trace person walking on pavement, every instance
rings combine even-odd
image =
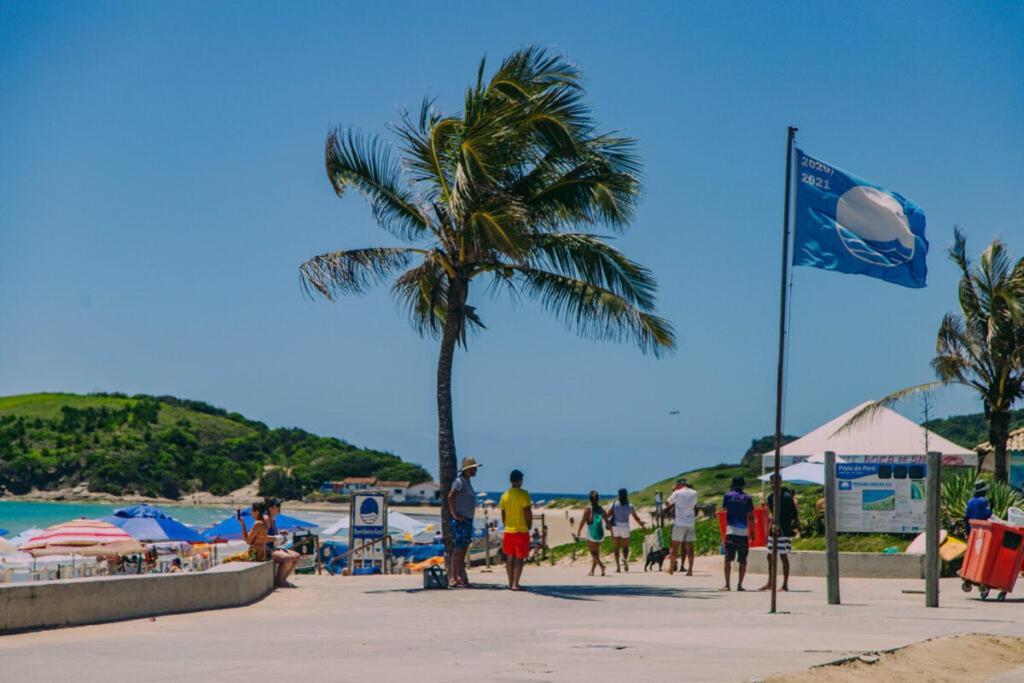
[[[447,502],[451,517],[452,543],[451,575],[448,580],[452,587],[465,587],[469,585],[466,567],[466,557],[473,533],[473,521],[476,503],[476,495],[471,482],[480,466],[473,457],[463,458],[458,477],[453,481]]]
[[[529,494],[522,487],[524,476],[522,472],[516,469],[510,473],[510,488],[502,495],[499,503],[504,527],[502,550],[506,557],[506,567],[509,589],[515,591],[521,591],[520,580],[524,566],[530,551],[530,529],[532,525],[532,504]]]
[[[601,544],[605,536],[604,526],[609,522],[610,517],[600,504],[598,491],[592,490],[589,494],[589,507],[584,511],[576,536],[578,541],[585,525],[587,529],[586,542],[592,559],[592,563],[589,575],[593,576],[596,568],[600,567],[602,576],[605,576],[605,566],[600,557]]]
[[[721,590],[730,591],[731,565],[735,559],[738,563],[738,572],[737,591],[744,591],[743,585],[749,549],[749,534],[753,526],[753,517],[754,509],[752,497],[743,491],[746,482],[741,475],[732,478],[731,489],[724,495],[723,506],[727,514],[727,521],[725,541],[725,550],[724,573],[725,584]]]
[[[673,521],[671,533],[671,541],[669,574],[675,573],[677,553],[682,555],[681,570],[685,570],[688,577],[693,575],[696,512],[695,508],[698,498],[697,492],[689,486],[685,478],[677,480],[675,488],[668,499],[668,504],[665,513],[673,516]],[[689,559],[689,567],[687,570],[687,559]]]
[[[610,514],[612,519],[611,534],[613,541],[616,565],[616,572],[620,572],[622,566],[627,573],[629,570],[628,562],[629,556],[630,532],[630,517],[636,520],[645,532],[646,526],[639,516],[635,508],[629,503],[628,492],[624,487],[618,490],[617,500],[611,505]],[[622,556],[622,563],[620,568],[620,552]]]
[[[768,495],[767,502],[769,518],[773,526],[769,535],[767,548],[769,569],[767,582],[760,590],[768,590],[772,583],[772,570],[771,555],[774,545],[774,533],[778,534],[778,555],[782,565],[783,571],[782,591],[788,591],[788,582],[790,571],[789,554],[792,548],[792,540],[794,532],[800,529],[799,515],[792,491],[788,488],[780,486],[781,498],[781,506],[779,520],[774,519],[775,504],[774,499],[774,489],[778,475],[773,473],[770,479],[770,487],[773,492]]]

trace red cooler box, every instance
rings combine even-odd
[[[750,536],[749,547],[765,547],[767,543],[769,528],[768,519],[769,521],[769,510],[765,505],[754,509],[754,525]]]

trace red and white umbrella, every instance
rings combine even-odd
[[[143,552],[143,545],[129,534],[116,526],[103,521],[88,519],[78,519],[49,527],[19,547],[20,550],[36,556],[77,554],[91,556],[117,555]]]

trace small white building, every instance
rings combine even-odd
[[[399,504],[407,502],[407,497],[410,481],[398,481],[378,480],[371,490],[374,492],[386,493],[388,496],[388,501],[393,504]]]
[[[405,502],[413,503],[436,504],[440,503],[440,486],[436,482],[428,481],[406,487]]]

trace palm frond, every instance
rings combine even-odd
[[[910,396],[920,393],[926,393],[947,385],[945,382],[930,382],[897,390],[878,400],[867,404],[852,416],[830,436],[836,436],[844,433],[858,426],[869,423],[879,415],[883,409],[891,408]]]
[[[631,340],[642,352],[658,356],[675,348],[675,336],[672,325],[666,320],[634,306],[622,297],[609,290],[585,281],[542,270],[520,266],[509,266],[519,275],[520,285],[566,325],[585,338],[609,341]]]
[[[328,177],[337,195],[341,197],[349,187],[354,187],[369,200],[375,218],[382,227],[400,238],[409,239],[417,238],[428,232],[430,224],[411,192],[402,183],[402,170],[386,143],[376,136],[366,137],[352,131],[344,132],[336,128],[328,134],[325,147],[325,166]]]
[[[414,329],[420,336],[438,338],[442,329],[447,302],[446,280],[444,268],[436,259],[428,257],[421,263],[400,275],[395,281],[392,287],[392,293],[404,308]]]
[[[603,240],[600,236],[584,233],[542,233],[533,237],[532,263],[534,267],[557,272],[566,276],[586,281],[608,290],[645,310],[651,310],[655,303],[656,282],[651,271],[633,261]]]
[[[305,293],[310,297],[317,293],[332,301],[336,295],[361,294],[370,286],[382,282],[393,272],[408,265],[415,254],[426,253],[421,250],[408,248],[365,248],[352,250],[331,252],[319,255],[309,259],[300,265],[300,278]]]

